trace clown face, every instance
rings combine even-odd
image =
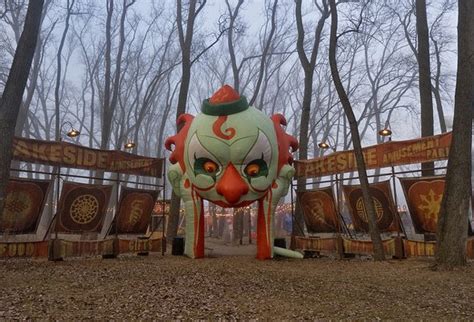
[[[184,157],[189,181],[201,197],[224,207],[240,207],[248,204],[263,197],[277,177],[278,155],[275,132],[273,128],[273,122],[261,112],[250,106],[249,108],[239,113],[227,116],[216,116],[201,114],[194,119],[189,130],[185,145],[187,146]]]
[[[257,234],[257,257],[261,259],[271,258],[273,254],[273,214],[279,199],[286,194],[294,169],[290,166],[292,159],[289,149],[296,150],[297,140],[285,133],[281,125],[287,125],[282,115],[275,115],[270,119],[257,109],[248,105],[244,96],[240,97],[230,86],[224,86],[208,100],[204,100],[201,114],[194,117],[185,113],[178,118],[178,123],[181,127],[179,133],[165,141],[166,148],[173,151],[170,157],[172,165],[167,173],[175,193],[183,199],[186,213],[186,234],[187,238],[185,253],[192,258],[203,257],[204,251],[203,199],[207,200],[223,207],[244,207],[255,201],[259,202],[259,212]]]

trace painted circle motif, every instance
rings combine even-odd
[[[393,207],[389,199],[389,193],[382,188],[374,187],[370,187],[370,190],[375,207],[376,217],[376,221],[378,228],[382,231],[389,231],[397,229],[393,227],[394,215]],[[362,189],[358,188],[350,192],[349,199],[353,214],[353,221],[358,230],[364,231],[368,232],[369,228],[368,221],[368,216],[366,207],[363,201]]]
[[[363,201],[363,197],[359,197],[356,203],[356,209],[359,216],[365,223],[368,223],[368,217],[364,202]],[[383,207],[380,201],[376,198],[372,197],[374,204],[376,212],[376,221],[378,222],[382,219],[384,211]]]
[[[35,182],[13,179],[9,181],[5,191],[5,201],[3,215],[3,217],[0,211],[0,231],[8,230],[17,233],[34,233],[37,225],[43,204],[44,194],[50,183],[39,181]]]
[[[5,201],[4,212],[4,216],[3,220],[6,222],[7,226],[13,226],[16,221],[21,221],[28,217],[32,210],[32,204],[33,202],[31,196],[27,193],[23,191],[16,191],[7,194]]]
[[[87,224],[91,222],[97,215],[99,211],[99,202],[96,197],[90,194],[85,194],[87,195],[82,195],[78,197],[71,203],[70,210],[70,216],[75,223],[82,224]]]

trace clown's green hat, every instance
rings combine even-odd
[[[211,98],[204,100],[202,104],[202,112],[207,115],[218,116],[229,115],[238,113],[245,110],[249,107],[247,100],[245,96],[240,96],[230,85],[225,85],[214,93]]]

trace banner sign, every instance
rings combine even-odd
[[[400,178],[401,183],[404,191],[410,213],[416,233],[420,234],[429,233],[436,233],[439,213],[445,185],[445,177],[417,177],[415,178]]]
[[[112,253],[114,240],[112,238],[107,240],[81,241],[74,241],[60,240],[60,257],[64,257],[95,256]],[[146,251],[157,252],[162,251],[162,245],[164,246],[162,239],[148,239],[140,240],[138,239],[130,240],[118,239],[118,254],[142,252]]]
[[[370,184],[370,192],[375,205],[376,215],[376,219],[378,227],[381,232],[398,231],[400,230],[397,217],[396,216],[396,210],[391,193],[389,181],[381,182]],[[369,231],[368,219],[365,204],[363,200],[362,190],[359,184],[353,186],[347,185],[343,185],[343,191],[348,201],[353,224],[356,231],[367,232]]]
[[[343,238],[343,243],[344,253],[357,254],[373,254],[373,245],[372,241],[368,241],[358,240]],[[396,255],[396,250],[395,239],[389,239],[387,240],[383,240],[382,243],[384,250],[385,255],[392,256]]]
[[[64,258],[69,257],[92,256],[98,256],[104,254],[109,254],[113,252],[113,239],[107,240],[101,240],[81,241],[59,240],[60,244],[59,256]]]
[[[367,147],[362,149],[367,169],[381,168],[392,166],[425,162],[443,160],[448,158],[449,150],[453,133],[447,132],[439,135],[410,140],[400,141],[392,141]],[[357,166],[353,149],[346,151],[336,152],[326,156],[309,160],[296,160],[294,166],[296,170],[295,177],[318,177],[340,173],[355,171],[357,170]]]
[[[428,256],[434,256],[435,252],[435,250],[436,242],[427,242],[414,240],[410,240],[404,239],[403,242],[405,254],[407,257]]]
[[[131,189],[133,188],[122,187],[122,191],[118,210],[116,226],[117,225],[117,234],[142,234],[146,233],[147,228],[150,222],[151,214],[154,208],[156,200],[160,191],[154,190]]]
[[[102,224],[107,208],[112,189],[112,185],[92,185],[68,182],[64,182],[59,203],[59,210],[57,216],[56,231],[61,232],[100,232],[102,228]]]
[[[26,234],[35,233],[43,210],[47,195],[50,182],[45,180],[36,180],[10,179],[7,185],[5,202],[2,216],[0,216],[0,233],[5,231],[19,234]]]
[[[46,141],[15,137],[13,144],[13,159],[21,161],[38,163],[64,167],[77,168],[89,170],[99,170],[129,174],[158,177],[162,176],[163,159],[159,158],[154,158],[136,155],[120,151],[104,150],[94,149],[65,142]]]
[[[0,242],[0,258],[25,257],[48,257],[48,241],[42,241],[40,242]]]
[[[310,233],[333,233],[339,231],[338,222],[337,218],[338,218],[333,192],[331,187],[327,187],[325,188],[309,191],[298,192],[297,195],[298,200],[302,208],[307,230]]]
[[[119,251],[122,255],[122,253],[131,253],[148,251],[153,252],[157,252],[162,251],[162,247],[165,247],[165,243],[163,243],[163,239],[137,239],[131,240],[119,239]]]
[[[337,249],[336,242],[336,238],[333,237],[329,238],[309,238],[305,237],[295,236],[296,249],[315,251],[326,252],[335,252]]]

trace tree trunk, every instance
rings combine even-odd
[[[273,40],[274,35],[276,28],[276,15],[278,4],[278,0],[274,0],[274,2],[271,11],[271,27],[269,35],[265,42],[264,48],[262,54],[257,80],[257,82],[255,86],[253,95],[249,101],[249,105],[254,106],[256,100],[262,83],[265,71],[266,63],[269,50]],[[263,106],[259,106],[259,110],[263,108]]]
[[[191,74],[191,69],[192,65],[190,56],[194,29],[194,22],[196,16],[204,5],[206,1],[200,4],[199,8],[196,11],[197,0],[190,0],[186,25],[186,30],[183,30],[182,7],[182,0],[177,0],[177,21],[179,40],[181,50],[182,62],[181,66],[182,70],[181,82],[178,97],[178,102],[177,106],[176,119],[182,114],[186,112],[186,107],[189,89]],[[180,204],[180,198],[172,191],[170,210],[170,216],[167,229],[167,239],[171,239],[176,236],[179,224]],[[179,131],[180,127],[176,130]]]
[[[240,7],[243,3],[243,0],[239,0],[233,12],[228,0],[226,0],[226,3],[229,15],[229,28],[227,34],[227,43],[231,62],[232,70],[234,81],[233,86],[236,91],[240,93],[240,83],[239,70],[237,64],[234,45],[233,41],[234,41],[233,37],[234,31],[234,24],[239,12]]]
[[[418,42],[418,54],[419,76],[420,105],[421,111],[421,133],[422,137],[434,135],[433,124],[433,107],[431,87],[430,66],[429,36],[426,9],[426,0],[416,0],[416,26]],[[422,164],[422,176],[434,175],[434,163],[432,162]]]
[[[472,18],[474,14],[474,2],[470,0],[459,0],[458,17],[458,59],[453,128],[453,136],[452,143],[450,148],[445,190],[443,196],[437,230],[436,265],[447,267],[466,265],[466,243],[468,227],[468,217],[471,195],[471,160],[472,126],[474,91],[474,22]]]
[[[105,64],[104,85],[104,96],[102,109],[101,128],[101,143],[100,148],[105,149],[108,147],[112,122],[112,118],[110,102],[111,98],[111,61],[112,39],[112,18],[114,7],[114,0],[108,0],[107,3],[106,34],[106,45],[104,59]],[[97,177],[103,177],[103,171],[99,171]]]
[[[443,133],[447,132],[445,118],[441,98],[440,87],[441,67],[441,63],[440,52],[439,47],[437,41],[431,38],[434,44],[434,48],[436,60],[436,71],[434,79],[434,85],[432,85],[432,91],[435,97],[436,107],[437,109],[441,132]]]
[[[0,215],[3,211],[5,189],[8,182],[12,155],[13,140],[16,122],[18,115],[31,66],[36,46],[41,23],[41,19],[44,1],[42,0],[30,0],[25,20],[24,28],[19,40],[6,84],[2,95],[0,99],[0,136],[2,140],[0,147]]]
[[[298,159],[303,160],[307,159],[308,153],[308,135],[312,96],[314,71],[319,50],[319,46],[321,41],[321,36],[325,21],[328,17],[329,13],[326,0],[323,0],[320,8],[321,16],[316,26],[313,45],[310,58],[307,57],[304,46],[304,41],[305,33],[302,18],[302,0],[296,0],[295,13],[296,22],[298,35],[296,47],[297,47],[298,56],[305,75],[304,82],[304,90],[302,104],[302,108],[300,124],[299,143]],[[304,235],[304,217],[299,203],[297,201],[296,206],[294,220],[292,231],[292,236],[300,236]],[[304,190],[306,181],[303,177],[297,181],[297,190]]]
[[[372,240],[374,253],[374,260],[380,261],[385,259],[383,246],[379,231],[376,222],[376,215],[374,203],[370,194],[368,178],[367,177],[365,161],[363,156],[358,126],[353,110],[343,85],[340,79],[336,58],[337,34],[337,28],[338,22],[337,9],[335,0],[329,0],[331,16],[331,26],[329,52],[329,61],[334,84],[349,123],[354,150],[363,196],[365,206],[367,213],[369,228],[369,232]]]
[[[243,209],[241,208],[234,208],[233,213],[233,218],[232,216],[233,222],[233,228],[232,241],[233,245],[238,245],[242,239],[243,235]]]
[[[209,212],[211,216],[212,220],[211,231],[210,236],[214,238],[217,238],[218,236],[218,223],[216,211],[217,211],[216,205],[212,203],[209,203]]]
[[[61,138],[60,127],[61,127],[60,108],[60,94],[62,66],[62,52],[70,24],[71,11],[74,5],[75,0],[67,0],[66,11],[65,25],[60,42],[56,57],[57,61],[57,68],[55,89],[54,93],[55,101],[55,140],[60,142]],[[59,187],[56,188],[59,189]]]

